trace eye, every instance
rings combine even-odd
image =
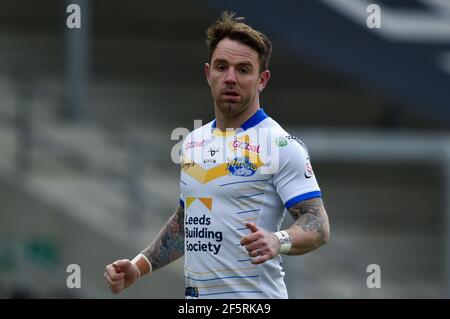
[[[216,66],[216,69],[219,71],[224,71],[225,69],[225,65],[221,64],[220,64]]]
[[[246,68],[241,68],[239,69],[240,73],[245,74],[249,73],[249,70]]]

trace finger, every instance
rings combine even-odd
[[[114,281],[119,281],[123,280],[126,276],[126,273],[122,272],[118,273],[116,273],[114,277],[109,277]]]
[[[112,264],[110,264],[105,267],[106,271],[106,273],[109,275],[107,276],[111,277],[118,273],[117,272],[115,268]]]
[[[123,279],[126,275],[126,273],[124,272],[117,272],[117,270],[113,268],[114,269],[108,269],[107,272],[108,277],[112,280],[115,281]]]
[[[105,278],[110,286],[110,288],[115,287],[121,284],[121,281],[119,280],[114,281],[110,278],[106,272],[105,271],[104,277],[105,275]]]
[[[124,279],[123,278],[119,279],[112,279],[105,271],[105,274],[104,275],[109,284],[115,286],[119,285],[124,283]]]
[[[112,263],[114,264],[112,264],[116,269],[127,268],[125,267],[129,266],[130,262],[128,259],[121,259],[123,260],[118,260]]]
[[[248,253],[249,256],[252,257],[257,257],[261,255],[262,253],[260,249],[255,249],[257,250],[253,250]]]
[[[265,262],[270,259],[272,258],[268,255],[263,255],[252,259],[251,262],[251,263],[256,265],[257,264],[261,264]]]
[[[250,243],[260,238],[262,234],[258,233],[257,234],[258,229],[255,224],[251,223],[245,223],[245,225],[251,232],[252,233],[248,235],[243,237],[241,240],[241,245],[245,245]]]
[[[110,265],[109,264],[106,268],[106,272],[110,279],[114,281],[123,279],[125,277],[125,273],[123,272],[118,272],[116,268],[114,266]]]
[[[258,229],[254,223],[248,223],[250,222],[246,223],[245,222],[245,226],[249,229],[250,229],[252,233],[254,233],[258,231]]]
[[[253,233],[243,237],[240,242],[241,245],[243,246],[251,243],[261,238],[261,233]]]
[[[117,294],[121,292],[124,288],[124,286],[122,285],[118,287],[112,287],[109,289],[113,292],[111,293]]]
[[[260,241],[255,241],[249,244],[245,245],[245,249],[250,252],[258,249],[261,249],[261,245]]]

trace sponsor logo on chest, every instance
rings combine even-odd
[[[260,151],[260,145],[254,145],[249,142],[245,141],[242,141],[236,140],[232,142],[232,145],[233,149],[241,149],[252,152],[257,153],[261,152]]]
[[[203,147],[203,145],[205,141],[206,140],[203,140],[199,141],[192,141],[187,143],[185,149],[186,147],[186,150],[193,148],[199,147]]]

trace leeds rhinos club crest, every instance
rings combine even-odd
[[[250,176],[254,175],[257,169],[256,165],[250,162],[248,157],[237,157],[231,161],[227,166],[227,169],[230,173],[230,175],[239,176],[244,176],[242,177]]]

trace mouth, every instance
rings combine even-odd
[[[224,91],[222,95],[223,95],[226,100],[237,101],[240,99],[240,96],[238,92],[237,91],[227,90],[228,91]]]

